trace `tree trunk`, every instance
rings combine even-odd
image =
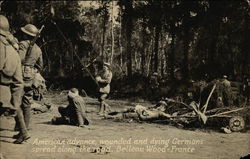
[[[120,15],[120,22],[121,26],[120,27],[119,40],[120,56],[120,67],[123,68],[123,52],[122,39],[122,29],[123,31],[122,24],[122,19]]]
[[[142,47],[140,53],[141,51],[141,68],[142,74],[145,74],[145,70],[146,58],[145,56],[146,52],[146,25],[144,22],[142,25]],[[144,18],[143,20],[145,20]]]
[[[111,65],[113,61],[114,49],[114,32],[113,25],[114,21],[113,6],[113,0],[111,2],[112,9],[111,7],[111,42],[112,40],[111,47],[111,52],[110,63]]]
[[[102,38],[101,51],[101,55],[104,60],[105,56],[104,58],[105,49],[105,45],[106,31],[107,28],[106,27],[107,22],[108,18],[108,17],[107,13],[108,15],[107,9],[106,2],[104,5],[104,12],[105,12],[103,16],[103,21],[102,30],[103,30],[102,34]]]
[[[182,72],[185,79],[189,79],[189,41],[190,43],[189,38],[189,29],[187,28],[185,28],[184,32],[184,36],[183,51],[184,52],[183,65]]]
[[[244,27],[245,31],[244,29],[245,34],[244,39],[242,45],[243,43],[242,50],[243,55],[242,53],[243,58],[242,65],[242,75],[245,76],[250,74],[250,62],[249,62],[250,60],[249,51],[246,50],[249,50],[249,32],[250,34],[249,27],[249,18],[248,14],[245,14],[245,29]]]
[[[175,63],[175,39],[176,37],[174,33],[172,31],[171,36],[172,38],[169,52],[169,56],[168,60],[165,60],[169,62],[168,63],[170,69],[170,73],[171,79],[174,79],[174,75]]]
[[[210,80],[217,77],[218,75],[218,70],[214,70],[216,69],[216,66],[215,66],[217,59],[216,61],[217,49],[217,44],[219,32],[219,30],[214,30],[215,26],[212,25],[210,29],[211,39],[210,47],[208,48],[208,52],[207,52],[209,68],[208,73],[209,77],[208,77]]]
[[[127,73],[129,77],[131,77],[133,72],[132,67],[132,60],[131,43],[132,33],[133,25],[132,18],[133,14],[132,11],[133,13],[133,8],[132,6],[133,0],[128,0],[124,1],[125,3],[125,11],[124,16],[125,20],[126,36],[126,46],[127,62]]]
[[[153,37],[151,41],[150,55],[150,59],[151,59],[150,61],[150,65],[149,69],[150,67],[149,74],[153,72],[154,70],[154,57],[155,53],[154,55],[154,50],[155,42],[154,44],[155,40],[154,42],[155,37],[155,33],[153,30]]]
[[[154,70],[153,68],[154,72],[158,72],[159,58],[158,60],[159,56],[158,58],[159,54],[158,56],[159,52],[159,39],[161,31],[161,23],[159,22],[155,28],[155,38],[154,42],[155,40],[154,47]]]
[[[160,68],[161,72],[161,77],[164,77],[164,71],[165,73],[164,67],[165,69],[164,64],[165,66],[164,58],[165,60],[164,55],[165,57],[164,50],[164,42],[162,32],[160,35],[160,54],[161,60],[160,58],[161,66],[161,70]]]

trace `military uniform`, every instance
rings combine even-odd
[[[76,125],[82,127],[85,125],[89,125],[89,122],[87,118],[86,112],[86,108],[85,103],[82,97],[73,93],[69,92],[68,97],[68,101],[69,103],[67,107],[58,107],[58,110],[62,117],[56,117],[52,119],[52,123],[55,124],[69,124]]]
[[[16,116],[18,119],[18,123],[20,126],[20,132],[18,138],[14,143],[20,144],[21,143],[29,138],[29,136],[25,125],[23,116],[22,111],[20,107],[21,103],[21,98],[23,91],[23,82],[20,58],[18,54],[11,44],[7,41],[6,36],[7,38],[7,34],[2,34],[1,32],[0,37],[0,101],[1,109],[5,109],[5,107],[11,108],[16,110]],[[4,16],[0,16],[0,21],[4,17],[4,20],[7,20]]]
[[[223,102],[225,106],[232,106],[233,104],[232,97],[231,82],[226,79],[226,77],[224,77],[224,78],[221,82],[222,87],[221,85],[222,92]]]
[[[96,80],[97,81],[99,85],[98,100],[100,103],[100,107],[99,114],[101,114],[105,112],[106,111],[110,111],[111,108],[110,107],[105,101],[105,100],[110,92],[110,85],[112,78],[112,73],[110,69],[110,65],[106,63],[104,63],[104,67],[106,67],[106,69],[104,69],[97,75]]]
[[[27,128],[29,127],[30,118],[31,110],[31,104],[33,99],[34,87],[35,89],[34,82],[35,74],[40,70],[42,69],[43,65],[42,51],[41,50],[35,43],[32,47],[33,48],[28,48],[32,46],[30,46],[31,41],[29,40],[25,40],[20,42],[19,46],[19,50],[18,52],[20,56],[22,64],[22,68],[24,84],[24,94],[22,99],[22,103],[21,107],[23,111],[25,123]],[[20,28],[26,33],[30,33],[26,31],[25,32],[25,27],[30,26],[34,26],[30,24],[29,24],[24,27]],[[31,36],[36,36],[35,32],[34,35],[32,33]],[[18,128],[18,124],[17,124],[15,128]],[[38,33],[38,29],[36,32]],[[27,30],[30,28],[26,29]],[[30,51],[28,50],[31,49]]]
[[[83,97],[78,96],[71,99],[69,99],[69,104],[66,108],[62,107],[59,107],[58,110],[61,115],[69,118],[69,122],[70,124],[79,126],[88,125],[89,123],[86,117],[86,109],[85,104],[82,98]]]
[[[246,79],[246,81],[244,81],[243,89],[243,93],[246,98],[246,99],[247,104],[250,104],[250,79]]]
[[[149,83],[152,90],[154,90],[158,88],[159,86],[158,72],[157,74],[156,72],[154,73],[153,74],[150,78],[150,79]]]
[[[154,100],[155,99],[156,99],[158,94],[157,94],[160,83],[159,85],[159,77],[157,72],[154,72],[150,77],[149,82],[150,95],[149,93],[150,97],[150,99]]]

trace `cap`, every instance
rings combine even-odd
[[[110,70],[111,68],[110,63],[105,62],[104,61],[103,66],[107,66]]]
[[[78,90],[75,88],[73,88],[69,90],[68,95],[68,96],[72,98],[78,95]]]

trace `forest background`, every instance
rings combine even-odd
[[[149,77],[155,72],[157,72],[161,80],[162,87],[175,79],[175,74],[176,70],[180,71],[184,80],[202,80],[209,81],[227,75],[230,80],[238,81],[242,82],[245,78],[250,76],[249,34],[250,29],[249,26],[250,14],[249,10],[250,0],[224,1],[218,1],[204,0],[196,1],[174,0],[167,1],[161,0],[147,0],[143,1],[127,0],[120,0],[114,1],[109,0],[105,1],[0,1],[0,13],[6,16],[9,20],[12,32],[18,39],[20,28],[28,23],[32,23],[40,29],[42,25],[46,26],[37,42],[42,49],[44,61],[44,68],[42,73],[48,82],[48,87],[52,89],[67,89],[73,86],[83,89],[91,93],[95,84],[89,77],[88,73],[82,70],[82,64],[86,66],[96,59],[100,59],[111,64],[113,74],[112,91],[113,94],[121,93],[130,94],[133,92],[139,94],[143,92],[148,87]]]

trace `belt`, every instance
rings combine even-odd
[[[34,68],[34,66],[30,65],[23,65],[23,67],[27,67]]]

